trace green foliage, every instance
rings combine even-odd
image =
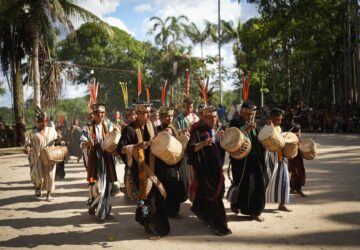
[[[70,125],[73,119],[77,118],[84,123],[87,119],[87,115],[89,111],[87,106],[89,98],[89,95],[84,97],[69,99],[60,99],[58,105],[55,109],[49,108],[45,110],[47,114],[49,119],[53,118],[52,119],[57,122],[60,115],[64,117]],[[25,104],[25,118],[28,129],[34,124],[34,119],[35,115],[34,108],[33,99],[29,99]]]
[[[2,119],[7,125],[14,124],[14,121],[13,112],[12,108],[4,107],[0,107],[0,115]]]

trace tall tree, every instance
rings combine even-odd
[[[31,46],[30,56],[33,73],[34,91],[34,100],[36,105],[41,106],[40,91],[40,80],[39,53],[39,47],[43,41],[42,46],[47,47],[47,41],[42,39],[47,35],[55,32],[55,26],[58,25],[63,27],[71,32],[75,31],[71,22],[70,17],[75,17],[87,21],[95,21],[101,24],[106,28],[108,27],[102,20],[92,13],[76,4],[74,0],[11,0],[13,1],[5,0],[1,0],[0,3],[2,10],[6,12],[17,8],[25,10],[25,12],[29,18],[28,29],[29,29]]]

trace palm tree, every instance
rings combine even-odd
[[[25,55],[25,50],[30,47],[26,39],[29,35],[25,29],[27,22],[26,18],[24,15],[24,11],[15,8],[10,12],[5,12],[0,15],[0,54],[2,70],[8,81],[10,90],[12,94],[16,135],[17,146],[18,145],[24,144],[25,134],[24,125],[25,127],[24,102],[22,71],[22,66],[21,62]]]
[[[153,35],[158,29],[158,32],[154,37],[155,44],[161,46],[163,50],[168,51],[170,43],[174,46],[176,46],[176,43],[180,40],[181,40],[182,31],[183,31],[182,27],[184,27],[184,23],[182,23],[182,19],[187,21],[189,19],[185,16],[181,15],[182,16],[176,17],[170,16],[165,18],[165,20],[163,20],[159,17],[155,16],[150,18],[150,22],[154,22],[153,26],[148,33],[148,34]],[[172,38],[172,41],[169,40]]]
[[[46,48],[49,42],[43,39],[55,36],[56,25],[57,25],[66,29],[72,33],[74,33],[74,29],[69,17],[75,17],[87,21],[94,21],[99,23],[111,33],[111,28],[95,15],[79,6],[74,4],[75,0],[0,0],[0,3],[2,12],[10,12],[15,9],[23,10],[29,19],[28,26],[31,35],[30,36],[31,49],[30,54],[32,69],[32,73],[34,85],[34,100],[36,105],[41,106],[40,99],[40,79],[39,56],[39,47],[42,41]]]
[[[244,57],[244,53],[241,47],[241,33],[243,30],[243,25],[239,19],[238,22],[235,27],[232,21],[226,22],[227,21],[222,21],[222,26],[224,30],[227,34],[227,38],[233,41],[234,41],[233,47],[232,49],[235,57],[236,63],[236,67],[239,68]]]
[[[188,25],[184,27],[185,31],[186,34],[191,41],[195,44],[200,44],[201,53],[201,57],[203,60],[203,47],[205,42],[209,39],[210,35],[210,31],[211,23],[207,21],[205,21],[205,29],[201,31],[199,29],[194,22],[191,22],[190,25]]]

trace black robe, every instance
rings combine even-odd
[[[194,167],[195,173],[195,178],[191,188],[196,187],[195,197],[191,209],[197,217],[212,227],[216,234],[223,235],[231,233],[227,225],[226,214],[223,201],[224,191],[224,184],[223,165],[225,153],[218,142],[215,143],[210,146],[206,146],[195,153],[195,145],[200,142],[205,140],[211,137],[211,128],[206,125],[202,124],[192,129],[189,143],[188,141],[187,151],[189,162]]]
[[[165,203],[164,199],[159,191],[155,185],[153,185],[151,190],[146,199],[145,202],[149,210],[149,215],[145,219],[142,215],[141,207],[139,205],[136,211],[135,218],[140,224],[144,226],[146,232],[153,235],[165,236],[169,233],[170,229],[168,218],[166,211]],[[118,152],[121,152],[122,147],[127,145],[136,144],[138,143],[138,141],[135,129],[137,121],[134,121],[124,128],[120,139],[117,148]],[[138,165],[136,161],[133,156],[133,161],[132,165],[129,169],[131,172],[132,178],[135,185],[139,191],[139,176]],[[164,167],[160,167],[155,165],[155,176],[163,176],[165,171]],[[143,141],[150,141],[150,135],[145,125],[145,127],[142,132]],[[143,151],[145,152],[145,162],[149,167],[150,155],[150,147]],[[127,160],[125,154],[120,154],[125,164],[127,165]],[[155,128],[153,132],[156,132]]]
[[[187,200],[187,189],[186,182],[187,184],[187,179],[185,171],[181,171],[182,162],[183,160],[179,161],[176,165],[169,165],[157,157],[155,165],[164,170],[160,172],[164,175],[158,177],[163,184],[167,192],[167,197],[165,202],[166,204],[167,213],[169,217],[175,217],[178,215],[180,208],[180,203],[181,203]],[[157,132],[161,132],[165,129],[161,125],[157,127]]]
[[[252,215],[260,215],[264,209],[265,205],[265,195],[266,189],[264,172],[266,169],[264,159],[263,149],[258,140],[256,130],[252,130],[246,134],[250,138],[252,145],[251,150],[249,154],[246,158],[239,160],[230,157],[230,161],[233,179],[235,183],[239,183],[244,169],[245,162],[246,162],[246,166],[243,178],[241,182],[239,196],[236,204],[231,204],[240,209],[241,214]],[[241,119],[234,119],[230,121],[229,127],[236,127],[243,130],[245,125],[245,121]]]

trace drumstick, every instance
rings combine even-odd
[[[289,133],[295,128],[293,127],[286,133],[287,134],[283,137],[286,138]]]
[[[252,117],[251,121],[254,122],[255,121],[256,111],[257,110],[255,110],[252,116]]]

